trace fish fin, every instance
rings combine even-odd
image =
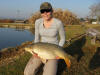
[[[65,58],[65,61],[67,65],[67,68],[70,68],[71,64],[70,60],[67,58]]]

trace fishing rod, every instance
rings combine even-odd
[[[77,36],[71,38],[65,41],[66,44],[71,44],[72,40],[73,42],[74,40],[86,35],[88,34],[86,33],[82,33],[84,34],[81,34]]]

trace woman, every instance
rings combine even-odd
[[[42,18],[41,18],[37,20],[36,19],[35,26],[35,38],[34,43],[41,42],[45,42],[60,45],[58,46],[63,46],[65,42],[65,33],[63,25],[61,21],[55,18],[53,18],[53,10],[51,4],[47,2],[43,2],[45,3],[42,3],[40,7],[40,11]],[[34,54],[29,61],[25,69],[24,74],[25,75],[35,75],[38,68],[42,63],[41,59],[39,59],[39,57],[35,54]],[[46,60],[48,61],[44,64],[43,75],[56,75],[57,69],[58,59],[49,59],[51,60]],[[60,36],[60,40],[58,40],[58,35]]]

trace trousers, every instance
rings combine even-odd
[[[24,75],[36,75],[37,72],[39,68],[42,64],[42,63],[41,59],[40,59],[36,57],[32,56],[28,62],[24,70]],[[44,65],[43,71],[43,75],[56,75],[57,71],[58,64],[58,60],[56,59],[49,59]]]

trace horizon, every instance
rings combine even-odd
[[[56,1],[58,0],[33,0],[35,1],[31,0],[27,1],[29,0],[13,0],[15,1],[11,0],[10,1],[8,0],[3,0],[1,1],[0,2],[0,20],[1,18],[8,19],[27,19],[32,16],[32,14],[38,11],[39,11],[40,4],[44,2],[50,2],[53,8],[55,9],[59,8],[63,10],[68,10],[76,15],[77,17],[82,18],[87,17],[89,15],[90,11],[90,9],[89,9],[91,5],[92,5],[99,2],[99,0],[76,0],[78,1],[72,0],[68,1],[62,0]]]

